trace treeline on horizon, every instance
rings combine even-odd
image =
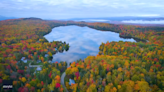
[[[160,92],[164,91],[164,39],[164,27],[149,27],[126,25],[117,25],[105,23],[93,23],[81,22],[49,20],[44,20],[37,18],[23,18],[19,19],[15,19],[0,21],[0,83],[1,91],[4,92],[2,85],[3,80],[13,80],[13,91],[17,92],[22,92],[26,91],[33,92],[44,92],[53,91],[66,92],[60,82],[60,78],[61,74],[66,70],[66,74],[65,83],[67,89],[72,92],[137,92]],[[48,42],[43,36],[51,32],[52,28],[60,26],[66,26],[69,25],[88,26],[88,27],[103,31],[111,31],[119,33],[120,37],[127,38],[133,38],[139,42],[112,42],[102,43],[99,48],[99,52],[97,56],[89,56],[85,59],[81,61],[73,62],[70,67],[66,69],[68,63],[64,62],[56,62],[52,64],[47,61],[52,60],[52,55],[65,50],[69,50],[69,45],[65,42],[58,41]],[[42,71],[36,71],[36,68],[30,68],[28,64],[37,65],[42,65]],[[68,84],[68,78],[74,79],[76,83],[71,85]],[[23,56],[27,62],[23,62],[21,59]]]

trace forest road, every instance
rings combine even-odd
[[[68,91],[65,85],[64,80],[64,79],[66,75],[65,71],[61,76],[61,83],[63,87],[64,89],[65,87],[66,92],[68,92]],[[67,67],[68,69],[69,65],[67,62]]]

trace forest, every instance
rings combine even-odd
[[[3,80],[13,80],[13,87],[12,92],[47,92],[51,91],[56,92],[66,92],[67,89],[70,92],[164,92],[164,31],[164,27],[150,27],[130,25],[119,25],[104,23],[95,22],[95,23],[82,22],[66,21],[44,20],[37,18],[23,18],[19,19],[12,19],[8,20],[0,21],[0,92],[7,92],[3,88]],[[48,42],[43,36],[51,32],[52,28],[60,26],[66,26],[71,25],[86,26],[103,31],[111,31],[119,33],[119,36],[123,38],[133,38],[138,42],[125,42],[121,41],[117,42],[110,42],[102,43],[99,47],[99,53],[95,56],[89,56],[83,60],[72,61],[69,67],[67,67],[67,62],[51,62],[53,54],[61,53],[69,50],[69,43],[65,42],[58,41]],[[66,72],[65,81],[66,90],[62,85],[61,84],[61,74]],[[29,67],[33,65],[37,65],[41,66],[41,70],[39,72],[36,67]],[[75,84],[69,85],[69,79],[75,80]],[[28,62],[23,62],[26,60]]]

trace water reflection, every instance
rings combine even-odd
[[[112,41],[128,41],[135,42],[135,40],[133,39],[126,39],[120,38],[118,33],[116,33],[108,31],[101,31],[89,28],[90,27],[81,27],[73,25],[74,26],[63,26],[54,28],[50,33],[44,36],[49,42],[56,41],[66,41],[64,42],[69,43],[70,47],[68,51],[66,52],[60,53],[56,53],[58,54],[53,55],[53,62],[60,61],[64,61],[71,62],[75,61],[79,59],[83,59],[87,57],[89,55],[97,55],[99,51],[99,46],[102,42],[106,43],[107,41],[111,42]]]

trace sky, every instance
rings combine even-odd
[[[0,15],[10,17],[36,17],[46,19],[61,19],[80,18],[91,18],[110,17],[118,17],[127,16],[146,17],[164,17],[164,0],[0,0]]]

